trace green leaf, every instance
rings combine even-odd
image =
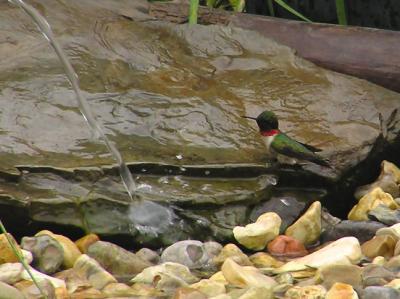
[[[312,21],[304,16],[300,13],[295,10],[287,4],[282,0],[274,0],[275,2],[284,8],[291,13],[295,15],[301,19],[307,22],[309,22],[311,23]]]
[[[190,0],[189,17],[189,24],[197,24],[198,11],[199,5],[199,0]]]
[[[345,2],[344,0],[336,0],[336,7],[338,22],[341,25],[347,25],[346,9]]]
[[[229,2],[234,11],[238,12],[242,12],[245,6],[245,0],[229,0]]]
[[[275,15],[275,13],[273,3],[274,0],[267,0],[267,3],[270,15],[274,17]]]

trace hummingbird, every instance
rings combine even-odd
[[[262,136],[266,137],[265,141],[268,151],[271,155],[279,160],[287,161],[290,164],[298,164],[299,160],[306,160],[322,166],[331,167],[327,160],[315,153],[321,151],[321,150],[313,146],[299,142],[279,130],[279,124],[277,116],[274,112],[266,110],[258,115],[257,117],[243,116],[242,117],[254,120],[256,121]]]

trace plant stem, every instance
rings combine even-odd
[[[33,274],[30,270],[29,266],[26,262],[22,254],[19,249],[15,246],[13,241],[10,237],[3,224],[1,220],[0,221],[0,229],[5,236],[13,252],[25,269],[29,275],[32,279],[33,282],[36,286],[45,299],[49,298],[47,296],[39,285]]]
[[[197,19],[198,15],[197,15],[199,4],[199,0],[190,0],[189,17],[189,24],[197,24]]]
[[[270,16],[274,17],[275,15],[275,13],[273,3],[274,0],[267,0],[268,9],[270,14]]]
[[[343,0],[336,0],[336,7],[338,23],[341,25],[347,25],[346,8],[345,1]]]

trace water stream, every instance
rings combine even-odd
[[[44,17],[41,16],[35,8],[21,0],[10,0],[8,1],[18,6],[22,9],[34,20],[40,31],[45,37],[53,48],[62,64],[66,74],[76,95],[76,97],[80,111],[90,128],[94,136],[99,139],[103,140],[113,158],[115,159],[118,165],[121,178],[131,200],[133,200],[136,189],[136,185],[131,174],[120,153],[113,143],[108,138],[94,116],[87,100],[80,90],[78,76],[71,64],[62,48],[58,42],[54,37],[53,33],[49,24]]]

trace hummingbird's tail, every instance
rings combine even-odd
[[[316,164],[330,168],[333,168],[331,164],[330,163],[329,159],[323,158],[318,156],[318,157],[312,160],[312,162],[314,162]]]

